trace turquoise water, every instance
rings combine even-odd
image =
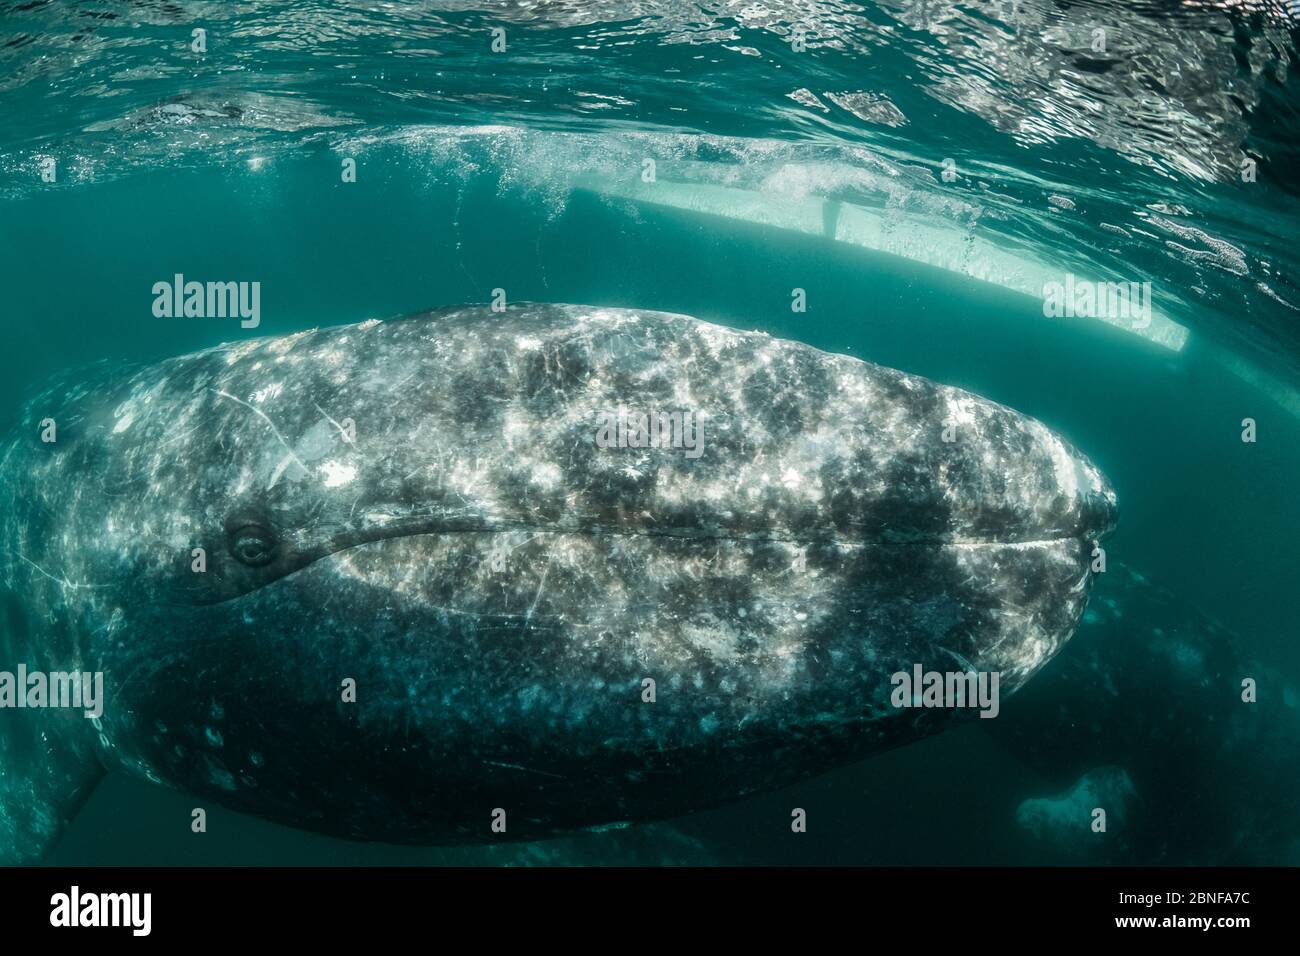
[[[1300,471],[1300,288],[1296,29],[1283,4],[1225,12],[1206,4],[715,2],[609,2],[353,4],[28,3],[0,5],[0,266],[7,347],[0,357],[0,425],[13,426],[21,400],[59,370],[99,360],[151,360],[233,340],[493,298],[665,309],[809,343],[962,386],[1039,418],[1085,451],[1115,483],[1123,516],[1108,553],[1174,595],[1130,613],[1135,642],[1187,607],[1220,624],[1277,679],[1260,691],[1294,712],[1298,676],[1294,478]],[[984,863],[1074,861],[1070,851],[1017,825],[1019,803],[1066,789],[1017,745],[968,725],[781,792],[667,823],[532,845],[448,850],[382,847],[329,840],[211,808],[208,835],[189,833],[190,797],[118,779],[104,781],[51,859],[63,863],[595,862]],[[1150,324],[1044,316],[1041,288],[1068,275],[1152,284]],[[151,287],[179,272],[192,279],[261,282],[259,326],[245,330],[236,319],[155,317]],[[1240,845],[1201,847],[1189,821],[1186,851],[1138,843],[1130,862],[1296,862],[1300,831],[1247,832],[1263,810],[1240,802]],[[1276,816],[1298,819],[1293,778],[1268,777],[1253,787]],[[1209,756],[1185,769],[1188,790],[1222,788],[1223,762]],[[1209,742],[1225,731],[1206,713],[1182,732]],[[815,807],[807,835],[788,832],[789,806]],[[1169,729],[1136,724],[1129,732],[1158,751]],[[1258,442],[1241,441],[1242,419],[1257,421]],[[807,311],[792,311],[792,289],[806,291]],[[206,29],[206,52],[192,50],[194,28]],[[1300,746],[1287,724],[1269,738]],[[1116,586],[1100,577],[1094,607]]]

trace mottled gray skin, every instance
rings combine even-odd
[[[1115,496],[1094,467],[1033,419],[955,388],[798,344],[657,312],[522,304],[501,315],[474,306],[221,346],[94,384],[55,388],[29,405],[21,430],[0,458],[3,579],[10,619],[0,661],[106,672],[103,720],[45,713],[49,772],[0,759],[9,859],[38,857],[103,768],[145,777],[252,814],[336,835],[393,842],[446,843],[536,838],[578,827],[669,817],[779,787],[945,727],[952,712],[891,707],[889,675],[909,668],[999,670],[1005,695],[1059,651],[1085,609],[1092,542],[1114,524]],[[621,406],[704,415],[704,454],[692,461],[679,449],[600,448],[594,443],[601,412]],[[59,441],[41,444],[38,422],[55,418]],[[489,829],[494,807],[508,811],[505,837]],[[206,549],[207,572],[191,571],[192,548]],[[340,700],[345,678],[357,681],[356,703]],[[643,702],[643,679],[656,681],[656,702]]]

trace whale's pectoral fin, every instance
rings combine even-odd
[[[40,863],[52,849],[105,772],[96,754],[97,722],[87,718],[103,714],[102,677],[86,685],[83,674],[53,662],[75,658],[66,641],[49,640],[53,628],[41,630],[31,616],[31,608],[51,608],[54,596],[37,590],[34,578],[16,587],[0,580],[0,865]]]
[[[61,836],[104,773],[89,741],[88,722],[79,711],[71,713],[63,709],[0,707],[0,865],[39,863]],[[71,722],[80,720],[87,728],[79,727]]]

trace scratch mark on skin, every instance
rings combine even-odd
[[[568,779],[562,775],[527,767],[521,765],[489,760],[483,760],[482,762],[488,765],[538,774],[557,779]]]
[[[539,536],[537,534],[532,534],[524,540],[510,547],[510,552],[512,553],[521,547],[530,543]]]
[[[347,435],[347,430],[338,422],[334,419],[317,404],[313,402],[313,405],[320,414],[324,417],[340,432],[340,436],[345,443],[349,444],[353,444],[352,440]]]
[[[73,582],[67,580],[51,574],[19,552],[17,556],[23,561],[47,578],[74,590],[85,589],[102,589],[111,587],[111,585],[105,584],[88,584]]]
[[[399,393],[389,405],[386,407],[390,409],[395,405],[406,398],[400,394],[400,390],[402,386],[415,377],[416,373],[412,372],[400,381],[394,387],[394,391]]]
[[[554,559],[553,555],[548,560],[543,572],[534,600],[525,617],[525,623],[530,624],[533,615],[544,589],[546,579]]]
[[[956,660],[966,671],[971,672],[977,670],[965,657],[947,647],[939,646],[937,649],[946,653]]]
[[[265,421],[272,431],[277,440],[283,445],[292,459],[305,471],[310,471],[307,467],[295,453],[292,448],[286,441],[270,418],[259,409],[222,390],[214,389],[217,394],[231,400],[255,413]]]
[[[182,434],[171,437],[159,443],[159,447],[164,447],[187,438],[192,435],[198,430],[199,426],[195,426]]]

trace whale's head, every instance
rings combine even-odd
[[[511,836],[671,814],[777,786],[945,726],[953,711],[897,706],[890,676],[913,669],[998,673],[1003,694],[1027,679],[1066,642],[1085,605],[1098,542],[1115,524],[1115,495],[1096,467],[1040,423],[974,395],[854,359],[668,314],[558,306],[518,306],[503,314],[471,308],[239,343],[154,364],[110,385],[46,396],[59,439],[21,455],[28,520],[14,529],[26,574],[59,610],[69,657],[106,674],[100,745],[105,762],[276,819],[356,838],[439,842],[490,839],[494,809],[512,814]]]

